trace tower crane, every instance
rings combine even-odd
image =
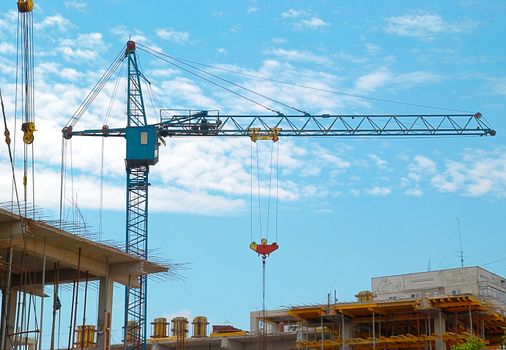
[[[121,137],[126,139],[126,179],[127,183],[126,204],[126,251],[144,259],[148,259],[148,207],[149,169],[159,161],[159,144],[172,137],[249,137],[252,141],[263,140],[277,141],[281,137],[427,137],[450,136],[494,136],[496,132],[483,120],[481,114],[395,115],[338,115],[328,114],[314,115],[307,113],[300,115],[286,115],[278,112],[272,115],[220,115],[218,111],[192,110],[184,112],[165,109],[160,110],[159,123],[147,124],[146,114],[141,84],[144,78],[139,67],[136,50],[136,43],[130,40],[120,55],[119,60],[127,60],[128,65],[127,94],[127,127],[111,128],[105,125],[98,129],[77,131],[73,130],[82,113],[75,114],[62,130],[63,138],[68,139],[77,136]],[[139,282],[140,288],[125,287],[125,317],[124,339],[128,349],[146,349],[147,280],[146,276],[141,276]],[[90,98],[81,105],[89,106]],[[104,79],[111,75],[108,69]],[[103,86],[102,79],[96,86]],[[87,96],[93,97],[94,92]]]

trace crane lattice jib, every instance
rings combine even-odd
[[[307,115],[303,116],[297,115],[209,115],[206,110],[189,115],[183,115],[179,114],[169,115],[162,110],[160,123],[154,125],[160,137],[197,136],[251,136],[252,130],[256,129],[259,133],[267,133],[277,128],[280,137],[289,136],[297,136],[362,137],[389,136],[393,137],[462,136],[495,136],[496,132],[483,119],[481,113],[471,114],[413,115]],[[67,138],[74,136],[125,136],[125,128],[106,129],[97,129],[78,131],[72,131],[63,135]]]

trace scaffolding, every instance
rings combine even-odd
[[[394,349],[445,350],[465,341],[471,336],[476,336],[491,348],[497,348],[501,343],[506,323],[506,319],[502,313],[490,304],[471,294],[415,298],[402,300],[370,300],[345,303],[297,307],[291,308],[286,313],[297,321],[297,349],[381,350]]]

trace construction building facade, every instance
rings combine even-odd
[[[461,268],[372,278],[372,291],[364,291],[357,294],[357,302],[330,302],[325,305],[319,305],[296,307],[286,310],[269,311],[265,319],[271,326],[272,331],[296,331],[296,349],[341,349],[346,350],[385,349],[424,349],[445,350],[465,341],[471,336],[479,337],[491,348],[499,348],[502,343],[504,333],[506,305],[505,301],[506,289],[504,278],[479,267]],[[252,313],[252,332],[256,331],[261,320],[260,314]]]

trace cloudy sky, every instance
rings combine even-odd
[[[191,264],[184,281],[150,284],[150,304],[149,317],[206,314],[214,324],[229,322],[243,328],[249,327],[249,312],[261,307],[261,264],[247,244],[267,233],[280,244],[280,251],[269,258],[267,304],[270,308],[325,300],[327,291],[335,289],[340,300],[351,300],[357,291],[369,288],[369,277],[458,266],[459,238],[456,218],[460,219],[465,265],[481,265],[497,273],[506,274],[506,248],[502,247],[506,190],[505,97],[506,93],[504,1],[300,1],[102,1],[37,1],[34,13],[36,139],[34,145],[35,169],[35,202],[51,215],[56,215],[60,202],[61,129],[129,38],[156,50],[184,60],[256,92],[311,113],[356,114],[436,114],[454,111],[480,112],[499,134],[495,137],[471,138],[467,137],[411,139],[280,139],[279,144],[279,186],[270,188],[278,194],[278,211],[271,205],[269,230],[266,226],[271,143],[258,144],[260,187],[251,185],[251,142],[247,139],[171,139],[160,151],[160,162],[150,171],[150,246],[157,257]],[[124,241],[124,140],[76,138],[65,144],[67,170],[65,207],[76,201],[93,231],[98,231],[101,183],[104,209],[102,239]],[[268,114],[272,112],[142,52],[138,52],[142,68],[150,85],[144,89],[149,122],[156,122],[159,108],[220,110],[220,114]],[[0,3],[0,82],[11,132],[15,129],[16,33],[18,17],[14,0]],[[124,69],[119,69],[77,125],[76,129],[125,126]],[[0,153],[1,201],[11,199],[11,182],[6,147]],[[251,99],[284,113],[294,112],[267,99],[240,91]],[[257,210],[250,216],[251,191],[260,192],[263,226]],[[118,288],[115,308],[121,316],[123,294]],[[116,341],[120,340],[121,321],[115,321]],[[22,151],[17,141],[18,164],[22,163]]]

